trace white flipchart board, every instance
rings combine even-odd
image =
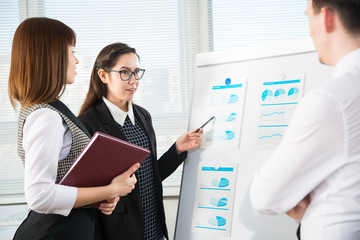
[[[310,38],[256,46],[228,51],[202,53],[197,56],[196,67],[196,81],[194,86],[191,111],[189,123],[189,129],[194,129],[199,127],[210,117],[209,112],[210,90],[214,76],[225,78],[233,73],[239,74],[247,79],[246,86],[246,93],[244,101],[239,146],[235,149],[199,148],[189,153],[189,157],[184,164],[175,234],[175,240],[210,240],[215,239],[223,240],[227,239],[246,240],[288,240],[297,239],[295,235],[297,224],[285,215],[279,216],[269,216],[256,213],[251,206],[249,194],[249,189],[254,172],[267,160],[273,150],[259,150],[254,147],[254,140],[256,132],[256,124],[259,105],[258,98],[262,91],[260,81],[270,76],[279,78],[296,73],[304,73],[303,96],[312,89],[332,78],[332,68],[320,64],[318,57]],[[232,219],[229,236],[220,236],[214,232],[214,234],[206,234],[193,231],[193,221],[194,205],[197,188],[198,167],[200,162],[209,162],[224,163],[228,162],[237,163],[237,173],[232,213]],[[206,126],[205,131],[210,127]]]

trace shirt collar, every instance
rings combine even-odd
[[[334,70],[334,78],[336,78],[340,77],[344,74],[353,71],[359,65],[360,61],[360,49],[357,49],[344,56],[336,65],[335,69]]]
[[[135,120],[133,110],[132,102],[130,100],[128,103],[128,112],[126,112],[122,110],[114,104],[108,100],[103,96],[102,98],[109,110],[115,121],[121,125],[122,126],[123,126],[127,116],[129,116],[129,118],[133,125],[135,125]]]

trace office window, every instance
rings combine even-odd
[[[10,66],[11,45],[14,32],[25,10],[24,6],[15,1],[0,1],[0,85],[1,83],[0,92],[0,163],[0,203],[4,202],[2,196],[17,195],[23,193],[23,169],[22,164],[17,154],[17,135],[17,114],[11,106],[8,96],[8,89],[7,85]],[[14,201],[12,198],[5,201]]]
[[[305,11],[307,6],[307,1],[301,0],[276,0],[272,1],[264,0],[210,0],[209,9],[209,29],[210,35],[209,40],[210,50],[216,51],[226,49],[243,47],[251,45],[269,43],[281,40],[287,40],[301,38],[309,36],[308,21]]]
[[[68,86],[62,99],[76,115],[84,100],[88,87],[91,70],[96,57],[100,50],[107,45],[116,42],[123,42],[137,49],[141,59],[140,66],[146,69],[145,77],[140,80],[139,90],[135,95],[134,102],[146,108],[151,114],[158,142],[158,156],[165,152],[179,136],[187,131],[190,102],[193,79],[194,63],[196,48],[195,2],[191,1],[163,0],[152,1],[142,0],[127,1],[93,0],[45,0],[29,1],[21,0],[10,2],[0,1],[1,20],[0,25],[0,82],[3,87],[0,90],[0,99],[2,100],[0,122],[1,133],[0,142],[1,155],[0,162],[0,203],[13,202],[15,197],[23,195],[23,169],[22,164],[17,154],[17,114],[10,105],[7,92],[7,85],[10,63],[11,42],[15,30],[21,21],[29,17],[47,17],[57,19],[68,25],[75,31],[77,36],[76,55],[80,62],[77,66],[77,75],[74,84]],[[179,172],[163,184],[169,187],[179,187],[181,174]]]
[[[187,130],[188,120],[194,76],[195,56],[199,51],[212,51],[304,37],[309,35],[307,18],[305,12],[307,1],[299,0],[288,1],[282,0],[273,1],[261,0],[161,0],[154,1],[144,0],[127,1],[123,0],[62,0],[32,0],[0,1],[0,85],[0,99],[2,103],[0,107],[0,185],[0,203],[18,201],[11,197],[23,196],[23,166],[17,155],[17,113],[12,108],[8,99],[7,85],[10,62],[11,43],[14,32],[20,22],[29,17],[42,16],[59,19],[74,29],[77,35],[76,55],[80,61],[77,68],[78,74],[74,84],[68,87],[62,98],[74,112],[78,113],[87,91],[91,69],[97,54],[106,45],[115,42],[124,42],[136,48],[141,58],[141,66],[147,70],[133,101],[149,110],[152,115],[158,142],[158,155],[161,156],[179,136]],[[179,171],[163,184],[169,188],[173,186],[178,187],[181,174]],[[206,37],[199,37],[199,32],[205,33]],[[202,25],[206,21],[206,27]]]

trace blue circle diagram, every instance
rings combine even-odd
[[[237,114],[235,113],[231,113],[226,119],[227,123],[228,122],[236,120]]]
[[[229,104],[237,102],[239,100],[239,96],[235,94],[231,94],[229,99],[228,102]]]
[[[279,89],[275,92],[274,97],[277,101],[283,100],[285,97],[285,90],[281,88]]]
[[[221,179],[215,178],[211,181],[211,183],[213,186],[222,188],[228,186],[229,184],[229,180],[225,178],[219,178]]]
[[[222,226],[226,225],[226,219],[222,217],[218,216],[214,217],[216,218],[210,218],[209,217],[208,222],[210,225],[218,227],[218,226]]]
[[[299,98],[299,89],[295,87],[291,88],[288,92],[288,97],[293,100],[295,100]]]
[[[230,85],[231,83],[231,79],[230,78],[226,78],[225,83],[226,85]]]
[[[220,131],[216,133],[218,139],[220,140],[227,141],[235,138],[235,132],[231,131],[230,131],[224,130],[226,131]]]
[[[226,198],[216,199],[218,198],[212,197],[210,200],[210,204],[217,207],[223,207],[227,205],[228,203],[228,199]]]
[[[267,89],[268,90],[263,91],[262,96],[262,101],[267,102],[271,100],[273,96],[273,92],[271,90]]]

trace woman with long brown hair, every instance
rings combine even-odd
[[[64,90],[66,85],[74,82],[78,60],[73,53],[76,40],[75,34],[71,28],[59,21],[47,18],[29,18],[22,22],[17,29],[13,39],[10,74],[8,83],[10,100],[15,109],[18,102],[21,106],[18,124],[18,153],[24,164],[25,168],[24,184],[26,201],[30,209],[28,216],[20,226],[15,234],[14,239],[77,239],[94,239],[95,219],[95,209],[87,206],[91,204],[104,201],[97,207],[105,214],[111,214],[119,197],[129,194],[137,181],[133,173],[138,169],[139,164],[132,166],[127,172],[114,178],[110,184],[106,186],[90,188],[79,188],[60,185],[58,182],[90,139],[88,131],[75,116],[59,99]]]

